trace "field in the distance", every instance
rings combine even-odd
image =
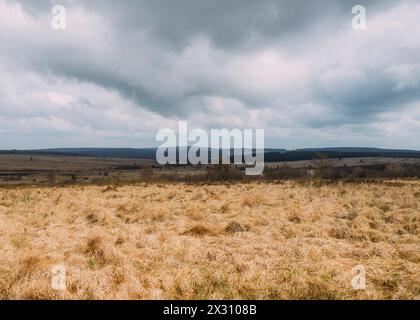
[[[0,188],[0,299],[162,299],[383,299],[420,299],[420,240],[419,236],[420,208],[420,183],[417,179],[400,181],[322,184],[318,185],[307,182],[211,184],[135,184],[123,186],[89,186]],[[66,291],[56,291],[51,286],[51,268],[58,264],[66,267]],[[366,269],[366,290],[354,290],[351,285],[352,267],[362,264]]]
[[[0,154],[0,186],[45,186],[79,184],[135,183],[141,181],[182,181],[186,182],[197,181],[206,181],[207,166],[182,165],[178,166],[160,166],[154,160],[139,158],[121,158],[77,156],[45,155]],[[365,157],[361,158],[348,158],[328,159],[328,164],[337,172],[343,169],[358,170],[362,167],[367,168],[374,166],[413,166],[418,174],[407,175],[413,177],[420,175],[420,158]],[[276,168],[281,172],[282,168],[305,169],[317,167],[317,159],[309,160],[273,162],[265,163],[265,172]],[[309,178],[309,172],[298,176]],[[401,172],[396,176],[404,177]],[[272,174],[270,179],[276,178]]]

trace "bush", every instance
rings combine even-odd
[[[153,168],[150,166],[144,166],[141,170],[141,176],[143,180],[148,181],[152,180],[154,173]]]
[[[353,168],[351,173],[349,177],[354,179],[366,177],[366,173],[364,171],[362,167],[355,167],[356,168]]]
[[[207,168],[206,178],[209,180],[214,181],[221,181],[240,180],[244,177],[241,171],[233,165],[229,165],[219,164],[217,165],[209,165]]]
[[[266,168],[264,171],[264,177],[267,179],[288,179],[303,178],[307,176],[307,173],[305,169],[298,168],[293,168],[286,164],[284,164],[280,167],[276,168]]]
[[[387,177],[395,177],[393,178],[401,177],[405,177],[406,175],[405,169],[400,165],[398,164],[390,164],[385,167],[384,174]]]

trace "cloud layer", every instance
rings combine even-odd
[[[325,146],[371,146],[420,149],[420,20],[420,4],[416,1],[346,1],[221,0],[203,1],[189,0],[123,1],[75,0],[59,1],[67,10],[67,30],[61,31],[51,29],[51,9],[53,4],[49,1],[0,1],[0,120],[1,148],[29,148],[87,146],[119,146],[142,147],[155,145],[155,132],[164,127],[176,127],[177,120],[189,120],[191,126],[206,128],[265,128],[266,146],[291,148]],[[352,16],[351,9],[357,3],[367,7],[367,30],[354,30],[351,26]]]

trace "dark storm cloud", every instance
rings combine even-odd
[[[143,27],[150,31],[152,35],[169,43],[181,46],[186,45],[191,38],[202,35],[209,37],[217,46],[229,48],[246,44],[253,35],[260,35],[268,40],[306,30],[323,19],[339,20],[338,16],[347,15],[355,4],[354,0],[344,0],[340,1],[328,0],[309,1],[305,0],[262,0],[258,1],[250,0],[215,0],[211,1],[179,0],[175,2],[170,0],[142,1],[122,1],[118,9],[109,4],[108,9],[119,11],[118,22],[124,29]],[[386,9],[391,1],[366,0],[356,2],[380,10]]]
[[[396,1],[386,0],[319,0],[315,1],[299,0],[214,0],[210,1],[196,0],[125,0],[121,1],[101,0],[82,1],[78,0],[48,1],[43,0],[39,1],[25,0],[20,2],[31,12],[38,13],[44,13],[51,10],[51,4],[62,4],[68,7],[81,5],[94,12],[102,14],[121,31],[121,37],[126,32],[140,29],[148,32],[155,38],[178,48],[188,45],[192,38],[203,36],[210,38],[214,44],[220,47],[229,48],[245,45],[255,35],[259,35],[268,40],[306,31],[324,20],[335,20],[338,24],[349,23],[348,19],[342,19],[343,16],[348,16],[353,6],[357,4],[379,12],[387,9]]]

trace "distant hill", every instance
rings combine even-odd
[[[123,158],[133,158],[154,159],[156,156],[156,152],[157,148],[52,148],[50,149],[17,150],[0,150],[0,154],[12,154],[35,155],[50,155],[73,156],[102,157]],[[288,151],[285,149],[265,149],[264,152],[277,152],[282,153]],[[243,149],[244,154],[248,154],[256,150],[247,149]],[[173,151],[177,152],[179,148],[169,148]],[[231,149],[231,154],[233,155],[235,149]],[[211,149],[208,150],[210,157]]]
[[[94,157],[117,158],[135,158],[150,159],[154,159],[156,154],[156,148],[142,148],[138,149],[134,148],[54,148],[52,149],[21,150],[4,150],[0,151],[0,154],[11,154],[44,155],[78,156]]]
[[[380,148],[362,147],[328,147],[326,148],[309,148],[297,149],[294,151],[300,151],[321,152],[351,152],[355,153],[359,152],[364,153],[419,153],[420,151],[411,150],[399,149],[384,149]]]
[[[274,162],[289,161],[308,160],[317,159],[321,154],[328,158],[354,158],[377,157],[400,158],[420,158],[420,151],[408,150],[397,150],[373,148],[313,148],[311,149],[302,149],[280,153],[281,152],[269,152],[265,153],[265,162]]]
[[[318,158],[321,153],[329,158],[380,157],[407,158],[420,158],[420,151],[410,150],[387,149],[373,148],[333,147],[335,148],[309,148],[293,150],[279,149],[268,148],[264,150],[264,157],[266,162],[296,161],[299,160],[310,160]],[[0,154],[44,155],[75,156],[97,157],[108,158],[128,158],[155,159],[156,155],[156,148],[55,148],[51,149],[21,150],[1,150]],[[244,154],[252,152],[250,149],[245,149]],[[234,154],[233,149],[230,150],[231,157]],[[209,148],[209,160],[212,152]]]

